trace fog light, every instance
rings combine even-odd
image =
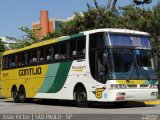
[[[157,95],[159,93],[157,92],[152,92],[151,95]]]
[[[125,96],[125,92],[121,92],[119,93],[115,94],[118,96]]]

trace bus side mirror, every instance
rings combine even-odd
[[[107,53],[103,53],[103,63],[104,65],[108,65],[108,54]]]

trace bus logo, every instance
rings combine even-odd
[[[80,66],[82,65],[78,66],[72,66],[72,71],[77,72],[83,72],[84,70],[85,68],[86,70],[86,66]]]
[[[98,88],[94,91],[93,92],[98,99],[102,98],[102,94],[105,89],[106,88]]]
[[[39,67],[35,68],[21,69],[19,71],[19,76],[23,76],[32,75],[40,75],[42,71],[41,68],[42,67]]]

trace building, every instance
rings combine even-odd
[[[36,22],[33,22],[32,25],[33,30],[35,28],[41,28],[41,30],[37,33],[37,37],[39,38],[43,38],[42,37],[47,35],[49,33],[53,32],[59,28],[61,23],[65,21],[66,20],[61,19],[57,19],[51,18],[48,17],[48,11],[46,10],[41,10],[40,13],[40,21]]]
[[[13,44],[16,44],[18,42],[12,39],[10,39],[6,37],[0,37],[1,40],[4,44],[7,49],[11,49]]]

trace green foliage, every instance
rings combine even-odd
[[[19,29],[26,34],[23,36],[23,39],[17,39],[13,37],[8,37],[6,38],[12,39],[18,42],[16,43],[18,44],[13,44],[12,47],[12,49],[16,49],[21,48],[28,46],[30,46],[30,45],[41,41],[43,40],[37,37],[37,34],[41,29],[42,28],[30,29],[28,27],[24,26],[19,28]]]
[[[26,36],[25,40],[27,40],[33,43],[36,43],[40,41],[41,40],[37,37],[37,33],[41,30],[41,28],[29,29],[28,27],[24,26],[19,28],[22,32],[25,32],[25,38]]]
[[[27,46],[29,46],[33,43],[27,40],[19,40],[17,41],[18,43],[17,44],[13,44],[12,47],[12,49],[16,49],[23,48]]]
[[[0,52],[6,51],[5,50],[5,49],[4,42],[3,44],[1,37],[0,39]]]

